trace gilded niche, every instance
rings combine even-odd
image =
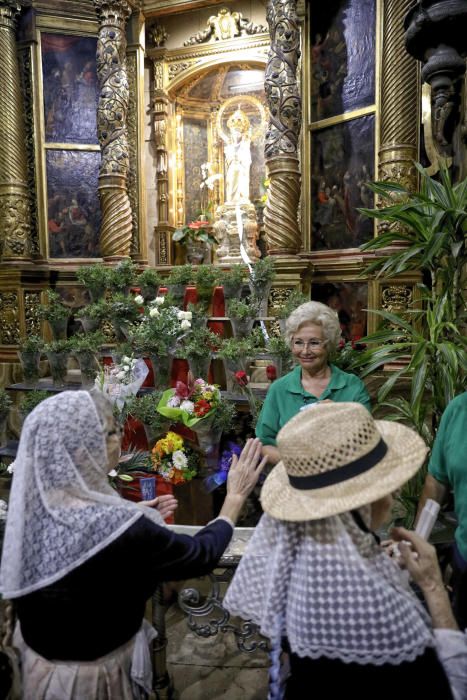
[[[222,41],[229,40],[242,35],[253,35],[267,32],[268,28],[263,25],[258,25],[248,20],[239,12],[231,12],[224,7],[218,14],[210,17],[207,21],[207,28],[194,35],[184,42],[184,46],[189,46],[203,43],[209,41]]]

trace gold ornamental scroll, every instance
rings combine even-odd
[[[19,67],[17,61],[15,37],[16,21],[23,4],[9,0],[0,0],[0,54],[2,58],[2,69],[0,73],[0,116],[2,127],[0,142],[0,258],[1,262],[30,261],[30,202],[27,181],[27,162],[26,158],[24,116]]]
[[[270,115],[269,124],[266,135],[265,154],[270,184],[264,219],[270,255],[294,255],[299,252],[301,245],[301,237],[298,224],[298,210],[300,195],[300,171],[298,153],[298,142],[301,124],[301,102],[297,77],[297,69],[300,53],[300,32],[297,21],[296,0],[269,0],[267,15],[271,38],[271,43],[265,75],[265,89]]]
[[[381,77],[381,116],[379,162],[379,179],[396,182],[414,192],[417,187],[417,172],[413,164],[418,158],[418,134],[420,94],[417,61],[406,52],[403,23],[406,14],[412,4],[412,0],[393,0],[383,3],[383,35]]]
[[[99,31],[97,49],[97,69],[100,91],[97,119],[98,138],[101,147],[102,155],[98,186],[101,204],[102,218],[100,241],[101,253],[105,261],[112,262],[130,255],[133,234],[131,206],[127,188],[129,165],[129,151],[127,131],[127,120],[129,100],[129,87],[126,64],[126,47],[125,24],[131,13],[131,5],[125,0],[94,0],[94,4],[99,17]]]

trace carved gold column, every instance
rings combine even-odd
[[[129,99],[129,88],[126,67],[126,49],[125,24],[131,13],[131,6],[127,0],[94,0],[100,23],[97,50],[97,69],[100,91],[97,120],[98,136],[102,152],[102,159],[99,177],[99,190],[102,214],[100,244],[102,257],[109,262],[129,256],[132,242],[132,213],[127,188],[127,182],[129,166],[129,151],[127,133],[127,118]]]
[[[418,158],[418,142],[420,93],[417,62],[406,52],[404,38],[404,18],[409,8],[413,4],[412,0],[391,0],[391,2],[383,2],[383,33],[381,53],[382,58],[381,73],[381,107],[379,165],[379,179],[398,182],[412,191],[417,190],[417,172],[413,164]]]
[[[20,87],[20,78],[16,52],[15,31],[17,18],[21,10],[21,3],[10,0],[0,0],[0,53],[2,64],[0,72],[0,115],[1,125],[0,148],[0,258],[3,262],[30,261],[30,203],[27,182],[27,171],[25,141],[25,131],[23,119],[24,112]]]
[[[270,114],[270,119],[266,137],[265,153],[270,185],[264,217],[269,253],[273,255],[294,255],[299,252],[301,245],[301,237],[298,225],[298,208],[300,196],[300,171],[298,153],[298,141],[301,124],[301,102],[297,79],[297,67],[300,54],[300,31],[297,23],[296,0],[269,0],[267,15],[271,38],[271,44],[265,76],[265,88]]]

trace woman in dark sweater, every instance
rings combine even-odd
[[[226,498],[218,518],[193,537],[175,534],[165,527],[162,515],[172,511],[176,504],[171,496],[143,504],[133,504],[120,498],[108,483],[107,474],[117,463],[120,451],[120,434],[109,403],[98,393],[93,398],[86,392],[64,392],[41,403],[28,417],[23,428],[14,473],[0,574],[2,596],[15,600],[19,623],[15,641],[22,653],[23,700],[67,700],[110,699],[129,700],[151,689],[150,668],[141,670],[141,659],[145,659],[144,646],[156,633],[143,620],[145,604],[159,583],[202,575],[212,570],[229,543],[240,508],[256,483],[263,464],[259,441],[249,441],[229,475]]]

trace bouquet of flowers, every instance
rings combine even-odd
[[[190,480],[197,474],[198,468],[198,459],[195,452],[185,445],[184,439],[175,432],[169,431],[165,437],[157,441],[152,450],[151,457],[154,471],[161,475],[165,481],[175,484],[182,484]]]
[[[177,381],[175,389],[168,389],[163,393],[157,409],[163,416],[170,418],[172,422],[176,422],[183,423],[187,428],[195,429],[198,423],[214,416],[216,407],[220,404],[221,396],[218,386],[209,384],[203,379],[189,380],[187,384]]]
[[[116,364],[109,366],[105,366],[100,374],[96,377],[95,382],[96,387],[102,391],[117,407],[121,412],[128,397],[135,395],[141,387],[149,371],[145,362],[141,359],[136,359],[127,356],[123,356],[120,364]]]
[[[150,302],[146,308],[145,313],[140,324],[130,328],[130,338],[138,352],[164,355],[168,353],[173,353],[179,340],[191,329],[192,312],[183,311],[174,306],[170,305],[164,297],[160,296]]]

